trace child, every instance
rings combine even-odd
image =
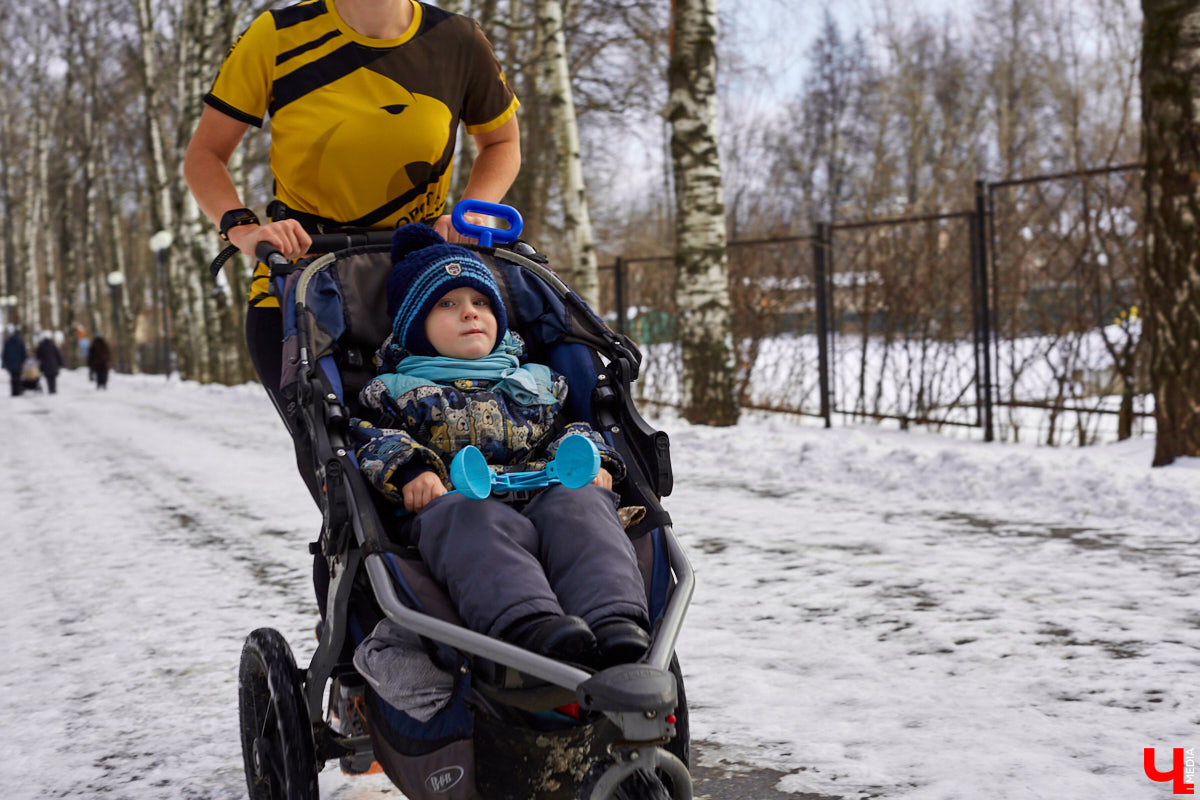
[[[377,428],[361,420],[353,430],[362,470],[369,481],[390,500],[416,514],[410,534],[433,575],[444,584],[466,624],[473,629],[553,658],[602,665],[637,660],[649,646],[645,591],[632,546],[617,516],[617,497],[611,486],[625,476],[622,458],[585,422],[566,423],[561,415],[568,388],[564,377],[539,364],[521,364],[522,341],[507,329],[506,313],[491,271],[468,249],[448,244],[428,226],[413,223],[397,230],[392,249],[393,269],[387,281],[388,310],[394,317],[392,335],[381,349],[381,374],[362,389],[360,401],[375,413]],[[472,500],[459,493],[448,494],[448,462],[466,445],[478,446],[491,465],[517,471],[540,468],[555,452],[559,441],[571,433],[585,433],[600,450],[602,468],[591,485],[575,490],[556,485],[543,490],[522,507],[493,498]]]

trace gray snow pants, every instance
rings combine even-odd
[[[444,584],[461,616],[469,628],[497,638],[516,621],[539,613],[566,614],[580,616],[590,625],[616,615],[645,623],[648,614],[644,583],[637,566],[635,551],[616,514],[618,495],[597,485],[572,490],[558,485],[544,490],[519,511],[496,499],[472,500],[456,492],[433,499],[417,516],[412,532],[423,559],[433,575]]]

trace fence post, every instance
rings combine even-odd
[[[980,415],[986,443],[994,441],[993,403],[991,370],[992,358],[992,343],[990,319],[991,306],[988,276],[988,222],[987,185],[984,180],[975,180],[975,209],[971,217],[970,244],[971,271],[974,300],[975,360],[977,399],[977,413]]]
[[[617,256],[614,263],[614,304],[616,316],[616,328],[618,333],[626,335],[626,315],[624,269],[625,265],[624,258]]]
[[[830,224],[818,222],[816,226],[816,233],[813,243],[813,278],[818,342],[820,407],[820,414],[824,419],[826,428],[831,428],[830,377],[829,348],[828,268],[827,259],[831,245]]]

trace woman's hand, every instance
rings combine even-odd
[[[612,490],[613,481],[610,473],[605,468],[600,468],[595,478],[593,479],[592,484],[596,485],[609,490]]]
[[[405,507],[409,512],[418,513],[430,502],[437,497],[446,494],[447,490],[439,477],[433,471],[426,471],[421,473],[402,487],[402,493]]]
[[[283,256],[291,260],[305,255],[311,245],[311,238],[296,219],[286,219],[259,225],[241,225],[228,229],[227,236],[229,241],[248,257],[256,260],[256,247],[261,242],[268,242],[281,252]]]
[[[457,244],[478,244],[475,237],[460,235],[453,227],[451,215],[443,215],[436,220],[433,227],[448,243]],[[463,215],[466,222],[482,226],[488,226],[490,218],[485,215],[469,212]]]

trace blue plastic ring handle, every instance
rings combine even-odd
[[[456,490],[471,499],[486,499],[492,492],[492,473],[483,454],[478,448],[469,445],[458,452],[453,458],[450,469],[451,480]]]
[[[596,445],[588,438],[580,434],[573,434],[566,437],[558,446],[554,460],[547,466],[547,471],[564,486],[571,489],[581,488],[591,483],[597,475],[600,468],[600,457]]]
[[[500,244],[508,244],[517,240],[523,228],[523,220],[519,212],[511,206],[468,198],[458,202],[452,212],[452,222],[456,231],[463,235],[475,237],[481,247],[492,247],[493,243]],[[465,213],[477,213],[502,219],[509,223],[510,228],[504,229],[474,224],[466,221],[464,217]]]

